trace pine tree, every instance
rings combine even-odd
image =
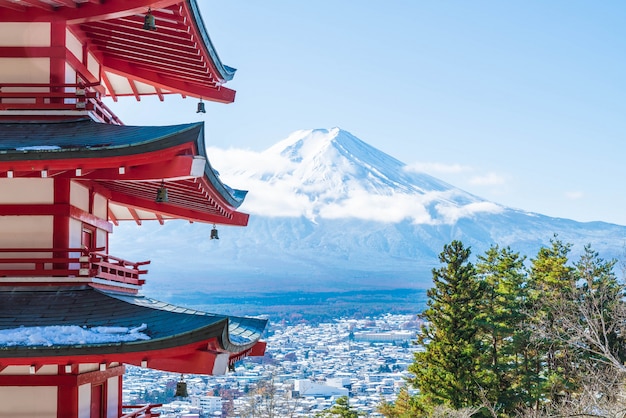
[[[523,308],[527,298],[525,286],[526,274],[524,267],[525,258],[508,247],[500,249],[496,244],[486,251],[485,255],[478,257],[477,269],[484,289],[479,320],[482,330],[484,368],[490,372],[484,396],[489,403],[502,411],[509,413],[526,404],[527,400],[523,392],[523,374],[519,372],[524,369],[525,351],[528,344],[528,337],[522,328],[527,318]]]
[[[575,354],[564,341],[566,332],[561,319],[561,312],[573,309],[576,278],[573,267],[568,265],[568,255],[571,249],[571,244],[566,244],[555,237],[551,241],[551,247],[541,247],[536,258],[532,260],[528,286],[529,290],[529,308],[532,313],[528,326],[535,342],[534,346],[535,350],[530,360],[534,363],[534,370],[530,368],[526,380],[530,394],[537,405],[546,400],[557,403],[570,397],[578,384],[573,366]]]
[[[358,412],[352,408],[349,404],[349,398],[346,396],[341,396],[336,400],[334,405],[330,408],[322,412],[317,414],[316,417],[325,418],[357,418],[363,414]]]
[[[544,336],[543,342],[552,342],[553,363],[546,362],[543,373],[551,373],[553,381],[564,382],[569,386],[557,386],[563,393],[545,390],[545,396],[549,401],[552,416],[623,416],[625,409],[624,383],[626,378],[626,308],[624,299],[626,287],[622,281],[618,280],[614,272],[615,261],[605,261],[587,245],[583,254],[574,266],[572,287],[565,286],[561,292],[554,291],[545,297],[552,307],[553,322],[551,327],[546,327],[545,301],[538,305],[544,309],[544,322],[538,321]],[[545,360],[550,359],[550,350],[544,350]],[[547,366],[558,367],[556,372]]]
[[[394,403],[382,401],[377,408],[377,412],[388,418],[414,418],[420,415],[416,403],[415,398],[411,396],[406,386],[403,386],[398,393],[398,394]]]
[[[476,320],[482,297],[480,284],[474,267],[469,261],[470,249],[464,247],[460,241],[454,241],[445,246],[438,258],[444,266],[433,270],[434,287],[428,290],[428,306],[421,316],[427,321],[416,341],[424,350],[415,353],[415,361],[408,369],[414,376],[410,381],[419,391],[416,400],[422,413],[426,413],[438,405],[448,405],[455,409],[480,404],[480,386],[484,377],[480,367],[480,355],[479,326]]]

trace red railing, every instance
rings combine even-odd
[[[141,285],[145,283],[145,279],[140,279],[140,275],[147,273],[147,270],[141,270],[140,267],[149,264],[151,261],[137,262],[131,262],[106,254],[98,252],[93,252],[90,257],[91,267],[97,270],[95,275],[99,278],[129,284]]]
[[[99,86],[98,82],[93,84],[47,84],[35,83],[27,84],[1,83],[0,88],[0,110],[66,110],[89,111],[104,123],[123,125],[121,121],[100,99],[100,94],[91,87]]]
[[[45,276],[66,277],[80,277],[97,278],[119,283],[135,285],[143,285],[145,280],[139,277],[148,271],[140,268],[146,265],[151,261],[137,262],[132,262],[101,252],[105,248],[97,248],[92,251],[82,248],[0,248],[0,277],[41,277]]]
[[[137,405],[139,406],[131,405],[121,407],[124,409],[136,409],[133,411],[127,412],[119,418],[146,418],[159,417],[160,413],[150,411],[154,408],[162,407],[162,404],[148,404],[146,405]]]

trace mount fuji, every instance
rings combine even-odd
[[[456,239],[471,247],[474,256],[482,253],[492,245],[508,246],[531,258],[557,234],[562,241],[573,244],[572,259],[576,259],[585,244],[590,244],[605,259],[622,257],[626,227],[602,222],[583,223],[510,208],[480,198],[422,172],[409,171],[407,165],[367,144],[344,130],[335,128],[298,131],[261,153],[241,150],[208,149],[212,163],[220,167],[220,176],[229,185],[250,190],[241,210],[251,214],[248,228],[219,227],[220,240],[208,240],[211,226],[175,221],[161,225],[148,223],[119,225],[111,238],[111,250],[133,260],[152,260],[145,293],[174,293],[183,280],[187,289],[247,292],[264,291],[340,291],[362,289],[428,288],[431,283],[431,269],[439,265],[438,256],[444,244]]]

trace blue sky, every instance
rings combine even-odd
[[[225,2],[198,0],[210,35],[223,62],[238,69],[235,79],[226,85],[238,91],[236,101],[229,105],[207,103],[206,115],[195,114],[196,100],[167,97],[164,103],[145,98],[139,105],[129,98],[111,106],[126,124],[173,124],[205,120],[208,146],[262,151],[298,129],[339,127],[413,167],[479,196],[507,206],[580,221],[600,220],[626,225],[626,163],[626,3],[615,1],[438,1],[396,0],[392,1],[318,0],[313,2],[232,0]],[[212,161],[219,171],[219,161]]]

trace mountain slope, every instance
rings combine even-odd
[[[242,209],[252,214],[247,228],[220,227],[220,240],[208,240],[210,226],[173,222],[167,224],[125,225],[119,226],[111,240],[113,252],[134,260],[152,259],[146,292],[176,292],[182,280],[193,289],[247,292],[286,290],[340,290],[360,288],[416,288],[430,286],[431,269],[438,265],[437,257],[445,243],[457,238],[471,246],[475,255],[484,252],[491,244],[508,245],[513,249],[531,257],[556,234],[564,241],[575,244],[572,258],[581,252],[583,245],[589,243],[605,258],[621,257],[626,227],[598,222],[580,223],[507,208],[477,197],[424,173],[409,172],[403,163],[373,148],[347,132],[335,129],[298,131],[260,154],[218,150],[210,150],[213,163],[222,167],[222,177],[230,184],[250,191]]]
[[[467,193],[425,173],[414,173],[407,170],[405,164],[372,147],[345,131],[335,128],[329,130],[320,129],[296,132],[259,155],[260,162],[249,168],[245,168],[229,173],[237,183],[249,188],[250,192],[245,208],[255,214],[263,216],[304,216],[314,221],[318,216],[329,219],[354,218],[387,222],[399,222],[406,219],[422,224],[450,223],[461,217],[484,211],[496,213],[502,210],[500,206]],[[268,207],[268,202],[274,203],[274,207]],[[273,201],[278,196],[279,202]]]

